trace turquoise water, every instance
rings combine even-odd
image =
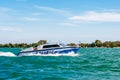
[[[0,56],[0,80],[120,80],[120,48],[84,48],[79,51],[78,56],[27,56],[23,57],[9,56]],[[0,54],[7,54],[7,52],[11,52],[10,54],[14,53],[15,54],[21,50],[17,48],[0,48]]]

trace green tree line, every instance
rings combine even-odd
[[[120,47],[120,41],[116,41],[112,42],[113,41],[107,41],[103,42],[99,40],[95,40],[94,42],[90,43],[82,43],[78,44],[72,43],[68,44],[68,46],[79,46],[84,48],[89,47],[105,47],[109,48]]]
[[[0,48],[6,48],[4,47],[9,48],[24,48],[33,47],[37,47],[39,45],[46,44],[48,42],[45,40],[41,40],[36,43],[26,44],[28,43],[19,43],[11,44],[13,43],[4,44],[0,44]]]
[[[89,47],[104,47],[111,48],[116,47],[120,47],[120,41],[116,41],[112,42],[113,41],[107,41],[103,42],[99,40],[95,40],[94,42],[90,43],[78,43],[80,44],[70,43],[66,45],[71,46],[79,46],[84,48]],[[9,48],[24,48],[31,47],[35,47],[39,45],[46,44],[47,42],[47,40],[41,40],[36,43],[26,44],[28,43],[17,43],[11,44],[13,43],[4,44],[0,44],[0,48],[6,48],[4,47]]]

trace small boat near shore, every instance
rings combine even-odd
[[[75,46],[75,47],[66,46],[62,44],[43,44],[45,45],[41,45],[35,48],[32,47],[24,49],[25,50],[20,51],[17,55],[18,56],[27,56],[31,55],[35,56],[40,55],[40,56],[44,55],[42,56],[47,55],[53,55],[57,54],[60,55],[64,55],[65,54],[66,55],[70,53],[73,54],[77,54],[77,52],[78,52],[80,48]]]

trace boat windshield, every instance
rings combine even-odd
[[[31,48],[27,48],[23,50],[22,51],[22,52],[26,51],[30,51],[34,50],[33,47],[29,47]]]
[[[66,46],[66,45],[62,43],[59,44],[64,47]]]
[[[49,48],[60,47],[59,45],[55,44],[53,45],[44,45],[43,48]]]

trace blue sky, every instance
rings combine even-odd
[[[120,0],[0,0],[0,43],[20,43],[25,42],[29,43],[36,42],[40,40],[46,40],[50,42],[57,42],[59,41],[67,43],[72,42],[78,43],[79,41],[84,42],[92,42],[98,39],[102,41],[115,41],[120,40],[120,35],[119,37],[120,31]]]

